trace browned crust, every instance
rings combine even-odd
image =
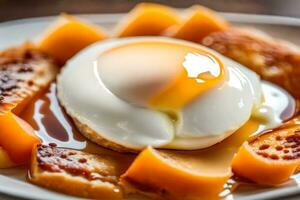
[[[300,166],[300,128],[299,124],[293,124],[293,120],[288,122],[287,122],[274,129],[269,130],[265,131],[260,134],[255,136],[248,141],[249,143],[257,154],[263,157],[274,160],[289,161],[296,161]],[[299,120],[299,117],[294,118]]]
[[[17,113],[21,111],[27,104],[32,98],[35,95],[44,88],[49,85],[50,82],[55,79],[58,72],[58,68],[55,63],[53,59],[48,56],[44,53],[36,49],[33,45],[29,44],[25,44],[18,47],[8,49],[0,53],[0,111],[5,111],[12,110]]]
[[[88,198],[103,199],[122,199],[122,193],[121,189],[118,185],[118,177],[116,172],[114,160],[110,158],[86,153],[79,151],[42,145],[40,145],[33,149],[30,172],[28,177],[31,182],[38,185],[67,194]],[[77,172],[82,168],[86,168],[88,172],[95,174],[101,178],[91,179],[86,173],[81,173]],[[84,160],[84,163],[80,163],[80,160]],[[41,146],[45,147],[43,151]],[[44,158],[40,156],[44,154]],[[71,167],[69,171],[67,167]],[[61,155],[67,155],[66,157]]]
[[[284,44],[282,41],[277,41],[266,36],[262,37],[254,32],[252,31],[247,31],[233,28],[224,31],[212,33],[203,39],[202,44],[217,51],[222,54],[246,66],[260,75],[263,79],[274,83],[282,87],[291,93],[295,98],[300,99],[300,51],[295,50],[291,45]]]

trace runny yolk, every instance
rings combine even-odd
[[[187,43],[170,41],[151,40],[118,45],[101,54],[98,63],[100,71],[99,73],[103,82],[111,92],[128,102],[144,107],[148,107],[170,113],[175,112],[199,96],[222,83],[225,78],[226,70],[223,64],[218,57],[211,52],[203,48],[191,45]]]
[[[225,69],[221,61],[214,55],[205,51],[200,50],[196,51],[193,50],[185,55],[184,60],[181,64],[181,71],[177,78],[164,90],[160,92],[151,99],[150,102],[151,107],[158,109],[165,110],[176,110],[182,107],[194,99],[199,95],[205,92],[221,83],[225,73]]]

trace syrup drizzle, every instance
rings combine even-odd
[[[56,84],[52,83],[46,93],[36,100],[34,104],[30,105],[28,109],[23,113],[23,118],[36,130],[38,135],[44,143],[56,143],[58,146],[72,148],[82,150],[87,147],[87,141],[80,135],[76,129],[72,124],[71,119],[64,113],[63,109],[59,104],[58,100],[56,96]]]

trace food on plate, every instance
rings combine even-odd
[[[39,138],[35,135],[34,131],[31,126],[26,123],[26,122],[10,112],[0,113],[0,145],[8,154],[12,161],[18,164],[25,163],[29,160],[33,146],[40,142]]]
[[[32,128],[24,121],[15,115],[14,113],[19,114],[35,97],[53,81],[58,71],[56,66],[53,60],[30,44],[25,44],[22,46],[9,49],[0,53],[0,130],[1,162],[0,166],[2,168],[16,164],[21,164],[29,161],[30,156],[33,145],[40,142],[39,138],[35,134]]]
[[[13,167],[16,166],[16,162],[15,164],[10,158],[6,151],[1,147],[0,148],[0,169]]]
[[[236,28],[213,11],[198,5],[183,11],[152,3],[143,3],[138,5],[118,23],[111,35],[105,33],[102,28],[73,16],[63,14],[42,34],[35,46],[30,44],[3,51],[0,56],[0,168],[11,167],[26,163],[31,160],[28,178],[31,183],[66,194],[87,198],[106,199],[130,199],[137,194],[137,199],[149,197],[156,199],[219,199],[234,192],[235,185],[230,185],[234,180],[240,185],[239,179],[245,179],[259,185],[277,185],[286,182],[293,174],[298,173],[300,166],[299,158],[300,122],[298,111],[300,76],[298,67],[299,51],[295,46],[274,39],[263,33]]]
[[[68,194],[87,198],[100,199],[122,199],[122,191],[118,184],[118,178],[117,169],[115,169],[115,161],[109,157],[94,155],[70,149],[56,147],[56,145],[52,143],[48,145],[37,145],[32,152],[32,160],[30,170],[30,181],[41,186],[42,186]]]
[[[123,176],[123,185],[125,189],[132,188],[146,194],[163,196],[165,198],[185,198],[187,194],[182,191],[178,191],[167,181],[162,183],[161,175],[169,174],[171,181],[174,177],[172,167],[182,170],[182,165],[191,166],[192,161],[197,163],[197,169],[204,178],[199,181],[203,188],[209,187],[210,182],[204,179],[213,179],[216,187],[204,194],[211,198],[216,198],[222,190],[224,184],[231,174],[231,162],[234,154],[249,135],[258,131],[281,124],[281,114],[287,105],[292,105],[293,114],[296,108],[296,103],[287,93],[272,84],[261,82],[257,74],[209,49],[193,43],[172,39],[153,37],[118,39],[96,43],[85,49],[66,64],[58,78],[58,98],[68,114],[72,117],[81,133],[94,142],[102,146],[121,152],[137,152],[143,150],[149,145],[153,147],[181,150],[192,150],[208,148],[202,151],[180,153],[176,150],[172,153],[154,150],[148,148],[141,153]],[[151,158],[167,166],[155,168],[158,164],[154,162],[144,163]],[[148,182],[149,168],[157,170]],[[171,164],[160,159],[160,153],[166,159],[176,161]],[[85,84],[76,83],[75,78],[80,77]],[[196,193],[189,191],[190,198],[195,198]],[[240,106],[239,102],[243,102],[241,107],[231,107]],[[287,119],[294,114],[284,117]],[[278,102],[285,102],[285,106]],[[81,65],[90,66],[85,68]],[[215,121],[219,122],[213,125]]]
[[[167,6],[151,3],[140,3],[125,16],[119,23],[116,27],[114,35],[116,37],[144,36],[147,35],[160,35],[167,29],[173,26],[179,24],[180,18],[175,10]]]
[[[297,98],[300,98],[300,92],[299,88],[300,82],[299,75],[300,77],[300,52],[298,48],[289,43],[274,39],[260,32],[247,29],[240,29],[233,28],[224,31],[213,33],[202,40],[202,44],[217,51],[226,56],[233,59],[242,64],[243,64],[259,74],[264,79],[272,82],[283,87],[284,88]]]
[[[195,42],[200,43],[204,37],[211,33],[226,30],[229,26],[228,22],[227,22],[217,14],[213,11],[205,7],[199,6],[198,5],[190,8],[183,13],[183,18],[179,24],[170,28],[169,30],[166,30],[165,35],[177,38]]]
[[[107,34],[103,31],[101,27],[94,25],[89,23],[67,14],[63,14],[54,22],[48,28],[38,41],[37,44],[39,49],[54,57],[60,64],[64,64],[65,62],[79,51],[85,47],[93,43],[107,38]]]
[[[11,111],[17,114],[19,114],[38,93],[40,91],[46,88],[55,78],[58,72],[57,68],[53,59],[48,56],[37,49],[37,48],[30,44],[25,44],[21,46],[13,48],[0,52],[0,112],[7,112]]]
[[[300,126],[297,124],[287,123],[273,130],[268,131],[256,137],[248,142],[245,142],[235,156],[233,160],[232,166],[234,173],[260,184],[269,185],[275,185],[280,184],[288,180],[290,176],[294,174],[300,164]]]
[[[200,170],[198,165],[192,165],[192,159],[190,163],[181,160],[175,155],[174,157],[167,153],[148,147],[143,151],[142,151],[129,168],[122,176],[122,181],[123,185],[130,185],[138,189],[140,189],[145,193],[154,194],[158,195],[162,198],[171,199],[198,199],[201,195],[201,199],[209,199],[216,198],[231,175],[230,169],[217,171],[212,169]],[[129,193],[130,192],[130,186],[129,187]]]
[[[186,198],[185,193],[183,192],[179,193],[174,189],[169,189],[173,187],[168,181],[165,182],[160,180],[169,180],[176,175],[173,175],[168,178],[160,177],[175,171],[170,169],[180,169],[192,171],[202,177],[203,177],[202,188],[209,186],[211,182],[205,182],[205,179],[209,181],[214,180],[215,187],[206,190],[210,192],[204,192],[201,194],[201,198],[206,199],[218,199],[219,195],[224,189],[221,185],[228,181],[229,176],[232,174],[231,169],[231,165],[234,155],[245,140],[252,134],[256,132],[261,124],[258,119],[253,118],[231,136],[222,142],[204,150],[190,151],[155,150],[155,154],[149,154],[149,151],[145,150],[140,154],[129,168],[127,172],[122,176],[121,181],[127,194],[142,193],[150,196],[161,197],[167,199],[174,199],[175,197],[167,195],[170,193],[174,196],[176,192],[176,198],[181,199]],[[199,193],[190,191],[188,195],[190,199],[195,199],[199,198]],[[163,162],[162,166],[150,159],[153,155],[164,159],[155,159]],[[168,189],[166,192],[162,193],[158,191],[164,191],[166,187]],[[156,180],[160,183],[153,184]],[[198,187],[196,191],[202,191]],[[175,180],[182,180],[178,178]],[[143,154],[145,151],[148,153]],[[150,161],[145,161],[146,159]]]
[[[73,118],[77,125],[87,127],[86,131],[80,127],[81,133],[98,144],[119,151],[140,151],[150,145],[154,147],[191,150],[205,148],[224,140],[248,121],[250,117],[259,112],[263,105],[261,85],[260,79],[256,74],[242,66],[202,46],[180,40],[154,37],[129,38],[97,43],[84,50],[78,55],[72,58],[63,69],[58,79],[58,96],[67,113]],[[85,84],[75,81],[79,77]],[[270,116],[264,116],[274,118],[271,107]],[[230,112],[233,110],[239,110],[239,112]],[[218,121],[217,125],[212,123]]]

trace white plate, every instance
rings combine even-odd
[[[253,26],[265,31],[274,36],[280,38],[285,39],[300,46],[299,34],[300,36],[300,19],[285,17],[254,15],[230,13],[223,13],[222,15],[227,19],[237,25]],[[0,192],[4,194],[31,199],[55,200],[60,199],[60,200],[79,199],[72,197],[57,193],[32,185],[25,181],[26,173],[26,169],[8,169],[6,170],[0,170]],[[23,43],[25,41],[30,40],[34,40],[55,17],[44,17],[42,18],[25,19],[2,23],[0,23],[0,49],[2,49]],[[234,194],[227,197],[227,199],[242,200],[277,198],[300,193],[300,174],[298,174],[290,181],[281,186],[274,188],[246,188],[242,190],[237,190]],[[79,15],[81,17],[98,24],[110,31],[113,26],[123,15],[121,14],[97,14],[93,15]]]

